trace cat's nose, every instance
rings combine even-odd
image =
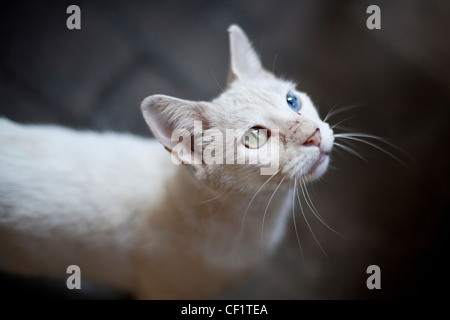
[[[320,130],[318,127],[313,134],[307,138],[305,142],[302,144],[305,146],[315,146],[319,147],[321,142],[321,135]]]

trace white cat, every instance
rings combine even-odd
[[[263,254],[272,251],[283,236],[286,219],[291,211],[294,184],[316,179],[326,171],[334,139],[333,133],[327,123],[321,121],[311,101],[306,94],[296,90],[293,83],[278,78],[264,69],[245,34],[237,25],[229,27],[231,62],[228,88],[212,102],[193,102],[161,95],[150,96],[142,102],[142,113],[157,141],[125,134],[82,132],[55,126],[22,125],[0,118],[0,268],[14,273],[63,278],[69,265],[79,265],[83,279],[106,283],[129,291],[139,298],[212,298],[260,263]],[[273,175],[262,175],[263,164],[195,163],[191,162],[195,147],[181,150],[179,140],[172,141],[172,133],[179,130],[190,135],[184,142],[199,141],[203,138],[194,132],[194,121],[200,121],[204,129],[217,129],[226,136],[227,130],[235,129],[233,137],[215,141],[225,142],[223,158],[231,153],[237,159],[246,154],[250,157],[270,145],[277,168]],[[208,143],[204,140],[200,149],[205,151]],[[176,165],[171,160],[181,160],[184,164]]]

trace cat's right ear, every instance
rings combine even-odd
[[[237,79],[244,80],[254,78],[264,72],[260,59],[251,44],[245,32],[237,25],[232,25],[228,28],[230,47],[230,67],[228,80],[228,84]]]
[[[207,105],[203,102],[197,102],[180,99],[164,95],[155,95],[145,98],[141,104],[141,108],[143,116],[154,136],[172,153],[178,153],[174,149],[180,142],[179,140],[172,138],[181,136],[185,139],[188,139],[187,143],[191,143],[190,139],[194,134],[194,121],[201,121],[203,126],[207,126],[206,119],[204,116],[207,111]],[[189,163],[190,155],[186,154],[175,154],[182,162]]]

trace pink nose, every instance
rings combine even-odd
[[[320,130],[318,127],[313,134],[309,137],[306,140],[303,144],[305,146],[315,146],[319,147],[321,142],[321,135]]]

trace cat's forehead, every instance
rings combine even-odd
[[[227,91],[226,91],[216,100],[219,102],[225,102],[230,107],[237,107],[241,110],[248,108],[252,108],[256,107],[266,109],[276,107],[286,94],[289,91],[295,90],[296,84],[290,81],[281,80],[274,77],[270,79],[262,79],[257,81],[247,82],[237,81],[231,84]]]
[[[262,95],[267,94],[281,94],[286,93],[286,91],[295,89],[296,83],[278,78],[272,75],[271,77],[256,79],[252,81],[237,81],[230,87],[238,91],[249,91],[249,93],[258,93]]]
[[[237,82],[230,85],[227,90],[212,102],[214,105],[214,116],[210,119],[212,126],[232,128],[244,128],[255,125],[270,126],[277,126],[279,122],[283,122],[291,120],[294,114],[286,105],[286,94],[290,91],[295,91],[295,83],[276,79],[268,81],[253,81],[250,83]]]

